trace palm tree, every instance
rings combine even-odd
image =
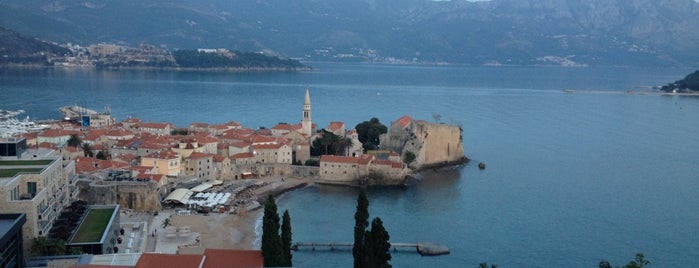
[[[94,155],[92,151],[92,148],[89,143],[83,143],[81,146],[81,148],[84,152],[84,156],[89,157],[93,157]]]
[[[67,141],[67,146],[74,147],[78,148],[77,147],[81,146],[82,142],[82,141],[78,135],[76,134],[71,134],[69,139]]]
[[[41,236],[34,238],[31,248],[31,252],[37,256],[45,256],[47,252],[47,247],[49,244],[48,238]]]

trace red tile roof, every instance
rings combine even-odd
[[[300,124],[295,124],[293,125],[285,123],[281,123],[279,124],[278,124],[271,129],[276,130],[285,130],[294,131],[298,130],[302,128],[302,125]]]
[[[251,147],[254,150],[273,150],[281,148],[284,145],[282,144],[256,144]]]
[[[239,148],[243,148],[247,147],[251,145],[249,142],[236,142],[229,145],[235,147]]]
[[[396,121],[397,124],[403,128],[407,127],[412,121],[413,120],[410,116],[406,115],[405,115],[401,117]]]
[[[222,162],[227,158],[221,155],[213,155],[213,161],[216,162]]]
[[[232,268],[244,268],[263,267],[263,257],[261,251],[257,250],[240,250],[218,249],[207,249],[203,252],[206,257],[203,268],[217,268],[221,267]]]
[[[344,128],[345,126],[344,122],[334,121],[329,123],[328,128],[331,131],[336,131]]]
[[[346,156],[326,155],[322,155],[320,158],[320,163],[324,162],[343,163],[358,163],[360,159],[361,158],[356,157]]]
[[[251,153],[237,153],[239,154],[232,155],[231,158],[236,159],[248,158],[252,158],[255,156]]]
[[[164,151],[152,153],[146,156],[143,157],[145,158],[166,159],[170,159],[179,158],[179,154],[173,151],[169,150],[165,151]]]
[[[205,256],[201,255],[177,254],[169,254],[147,253],[143,253],[136,264],[135,268],[180,268],[178,267],[186,268],[190,268],[203,267],[205,260]]]
[[[75,134],[81,136],[81,132],[76,130],[70,130],[52,129],[48,129],[38,135],[38,137],[43,137],[52,138],[68,136]]]
[[[192,152],[189,157],[191,159],[200,159],[204,158],[213,157],[213,156],[214,155],[205,153],[197,152]]]

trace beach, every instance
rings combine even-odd
[[[263,206],[248,211],[240,210],[235,213],[226,212],[222,213],[215,212],[204,214],[178,215],[177,209],[165,209],[151,220],[148,239],[156,242],[149,242],[143,251],[150,252],[188,254],[202,254],[206,248],[231,249],[259,249],[259,245],[254,244],[257,237],[255,230],[256,222],[263,212]],[[278,196],[288,191],[308,186],[312,183],[310,179],[302,178],[277,178],[265,181],[266,185],[254,190],[249,198],[249,202],[255,201],[261,204],[269,195]],[[168,222],[167,226],[163,226],[164,221]]]

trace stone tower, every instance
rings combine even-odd
[[[303,108],[302,129],[302,133],[310,136],[312,133],[312,127],[311,108],[311,104],[309,92],[308,87],[305,94],[304,106]]]

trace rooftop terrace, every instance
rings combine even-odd
[[[89,243],[100,242],[104,232],[105,232],[112,216],[114,212],[115,208],[91,208],[88,212],[71,241],[71,243]]]

